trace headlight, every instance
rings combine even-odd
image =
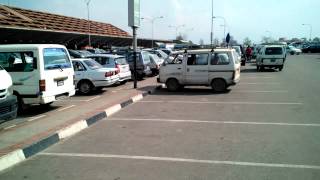
[[[9,95],[12,95],[13,93],[13,85],[11,85],[10,87],[9,85],[8,91]]]

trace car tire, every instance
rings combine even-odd
[[[279,71],[282,71],[283,67],[284,66],[280,66],[279,69]]]
[[[79,92],[82,94],[87,95],[92,92],[93,87],[92,83],[89,81],[81,81],[79,85],[78,86]]]
[[[211,84],[212,89],[216,92],[225,92],[227,88],[227,84],[226,84],[225,80],[221,79],[214,79]]]
[[[181,87],[181,86],[178,81],[179,80],[175,79],[171,78],[173,79],[168,79],[166,83],[166,84],[168,91],[174,92],[179,90]]]
[[[25,111],[27,107],[24,102],[21,96],[17,96],[17,100],[18,110],[18,114],[20,114],[24,112],[25,112]]]
[[[127,80],[123,80],[125,81],[121,81],[120,84],[121,85],[123,85],[127,83]]]
[[[257,66],[257,70],[259,73],[260,69],[260,66]]]

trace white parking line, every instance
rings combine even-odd
[[[71,105],[69,106],[68,106],[64,108],[59,109],[56,111],[60,112],[71,108],[77,106],[75,105]]]
[[[310,169],[319,170],[320,166],[311,165],[291,164],[266,163],[252,162],[230,161],[209,160],[189,159],[182,158],[166,157],[143,156],[122,155],[108,154],[93,154],[87,153],[89,154],[75,153],[40,153],[39,155],[45,156],[66,157],[80,157],[97,158],[101,158],[122,159],[144,160],[155,161],[177,162],[197,163],[202,164],[213,164],[228,165],[241,166],[262,167],[283,168],[304,169]]]
[[[122,118],[110,118],[107,120],[112,121],[140,121],[159,122],[168,122],[187,123],[199,123],[218,124],[231,124],[250,125],[265,125],[284,126],[295,126],[316,127],[320,127],[320,124],[310,123],[312,124],[293,123],[288,123],[278,122],[280,123],[272,122],[245,122],[227,121],[214,121],[196,120],[187,120],[169,119],[148,119]]]
[[[144,100],[146,101],[138,101],[138,103],[177,103],[188,104],[186,103],[193,104],[224,104],[247,105],[303,105],[303,103],[295,102],[237,102],[219,101],[148,101]]]
[[[96,96],[87,100],[84,101],[88,102],[94,100],[98,98],[100,98],[100,96]]]
[[[288,91],[286,90],[276,90],[264,91],[266,90],[261,91],[247,90],[242,90],[240,91],[232,91],[232,93],[288,93]]]
[[[41,118],[42,118],[46,116],[47,115],[42,115],[34,117],[33,117],[27,120],[30,122]]]
[[[246,79],[271,79],[274,77],[241,77],[241,80]]]
[[[253,82],[241,82],[238,84],[243,85],[277,85],[281,83],[275,82],[257,82],[259,83]]]
[[[18,125],[10,125],[12,126],[5,127],[4,130],[7,130],[17,126]]]

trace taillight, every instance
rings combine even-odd
[[[40,92],[46,91],[46,85],[45,80],[39,80],[39,88]]]
[[[120,67],[117,63],[116,66],[117,69],[116,74],[120,73]]]
[[[112,71],[108,72],[106,72],[105,75],[105,77],[110,77],[114,75],[115,73]]]

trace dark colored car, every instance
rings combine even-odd
[[[145,76],[149,76],[152,74],[151,67],[151,62],[149,54],[151,53],[144,51],[138,51],[137,54],[137,77],[138,79],[142,79]],[[129,63],[130,67],[131,73],[134,74],[133,72],[134,68],[134,61],[133,52],[128,52],[126,55],[127,62]]]
[[[320,53],[320,44],[313,44],[315,45],[311,45],[303,48],[302,51],[304,53]]]

